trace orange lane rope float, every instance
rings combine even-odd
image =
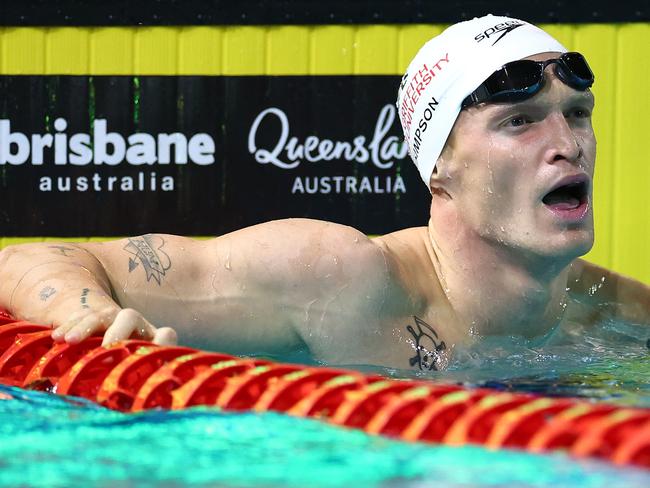
[[[650,409],[621,407],[566,398],[547,398],[532,394],[501,392],[484,388],[470,389],[457,385],[408,380],[395,380],[344,369],[276,363],[266,360],[241,358],[183,347],[166,347],[139,340],[124,341],[110,348],[101,348],[101,337],[92,337],[78,344],[53,343],[50,327],[13,319],[7,312],[0,310],[0,384],[84,397],[109,408],[127,412],[135,412],[154,408],[179,409],[197,405],[210,405],[229,410],[273,411],[325,420],[334,424],[411,441],[431,442],[457,446],[471,444],[494,448],[517,448],[539,453],[559,449],[578,457],[594,457],[617,463],[650,468]],[[11,396],[4,394],[0,399],[9,400]]]

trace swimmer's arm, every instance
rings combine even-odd
[[[238,354],[257,353],[283,353],[308,347],[315,354],[324,337],[343,336],[360,321],[365,312],[373,312],[386,284],[380,279],[386,268],[383,252],[361,232],[346,226],[307,219],[287,219],[251,226],[210,240],[200,241],[169,235],[152,235],[99,244],[83,244],[102,262],[118,304],[137,310],[155,326],[169,326],[177,330],[180,344]]]
[[[10,311],[16,318],[52,326],[57,329],[53,336],[58,340],[63,340],[64,334],[76,326],[77,330],[64,338],[70,342],[76,342],[84,338],[76,333],[80,330],[104,331],[113,324],[112,332],[105,336],[104,343],[107,344],[117,339],[134,335],[160,343],[173,343],[175,339],[174,331],[166,329],[156,329],[135,311],[122,309],[112,296],[112,288],[103,266],[95,256],[79,245],[70,243],[41,243],[10,246],[0,252],[0,306]]]
[[[364,317],[374,321],[370,316],[383,296],[386,266],[382,251],[359,231],[341,225],[302,219],[291,219],[262,224],[237,231],[209,241],[198,241],[181,237],[156,234],[103,243],[87,243],[71,246],[70,256],[60,256],[43,244],[9,253],[10,268],[15,270],[0,294],[0,302],[20,317],[53,324],[65,332],[65,340],[70,342],[68,334],[74,334],[74,342],[94,333],[104,332],[114,340],[128,338],[128,330],[111,323],[113,316],[125,308],[145,323],[144,330],[161,331],[150,325],[174,327],[182,344],[237,353],[258,352],[279,352],[320,345],[322,337],[343,336]],[[87,287],[91,312],[98,318],[91,324],[81,324],[75,314],[84,313],[84,291]],[[38,302],[48,285],[58,292],[46,300],[47,306]]]
[[[194,327],[195,335],[214,338],[214,347],[231,352],[280,352],[305,348],[315,355],[334,337],[348,337],[349,330],[356,327],[361,317],[371,320],[369,311],[374,311],[379,292],[386,287],[382,278],[386,269],[383,251],[362,233],[349,227],[333,223],[306,219],[285,219],[252,226],[217,238],[206,243],[211,262],[204,267],[208,277],[207,287],[211,293],[208,303],[214,318],[208,329]]]
[[[571,296],[582,303],[590,306],[594,313],[592,319],[594,323],[605,318],[609,318],[630,323],[650,325],[650,287],[638,281],[581,259],[572,264],[569,275],[568,286]]]

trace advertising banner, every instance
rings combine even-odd
[[[399,76],[0,76],[0,187],[4,200],[0,210],[0,234],[26,236],[130,235],[146,232],[163,232],[190,235],[216,235],[271,219],[301,217],[325,219],[354,226],[367,233],[378,234],[405,227],[427,224],[429,193],[407,155],[394,103]]]

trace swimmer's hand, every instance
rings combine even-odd
[[[174,345],[177,341],[176,331],[168,327],[157,328],[144,318],[142,314],[134,309],[121,307],[112,296],[112,287],[103,266],[95,256],[80,246],[71,243],[59,244],[44,243],[8,247],[0,252],[0,307],[5,308],[17,318],[40,324],[51,324],[54,329],[52,336],[56,342],[78,343],[93,335],[104,334],[102,345],[107,346],[124,339],[145,339],[160,345]]]
[[[76,344],[91,336],[103,333],[102,346],[107,347],[125,339],[140,339],[147,340],[159,345],[177,345],[177,335],[174,329],[167,327],[157,328],[145,319],[138,311],[129,308],[109,307],[98,310],[83,310],[73,313],[66,322],[55,328],[52,334],[53,339],[58,342],[67,342],[71,344]]]

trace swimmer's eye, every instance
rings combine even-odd
[[[517,115],[507,118],[502,125],[506,127],[520,127],[524,126],[533,122],[533,121],[530,117],[523,115]]]
[[[577,107],[568,111],[565,115],[565,117],[569,118],[569,117],[573,118],[582,119],[590,118],[592,114],[591,110],[581,107]]]

